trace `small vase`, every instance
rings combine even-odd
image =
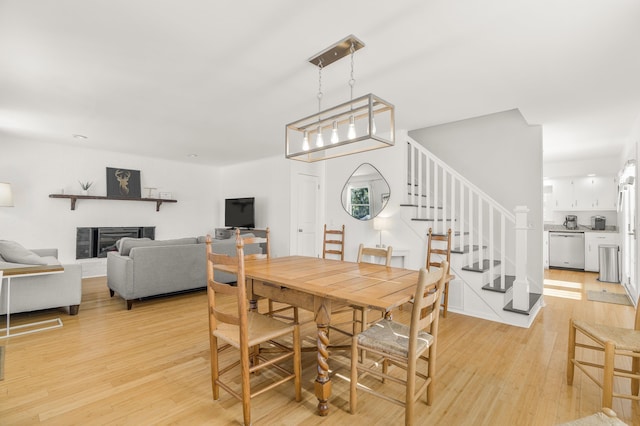
[[[81,195],[87,196],[88,194],[88,190],[83,189],[81,192]]]

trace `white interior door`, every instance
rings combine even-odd
[[[297,174],[297,198],[298,202],[297,207],[297,255],[319,257],[318,232],[318,215],[319,193],[319,177],[313,175]]]

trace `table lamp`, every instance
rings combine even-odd
[[[382,231],[388,228],[388,218],[386,217],[378,217],[380,216],[373,218],[373,226],[374,230],[376,230],[380,231],[380,241],[379,245],[380,249],[385,247],[382,243]]]
[[[6,183],[0,182],[0,207],[14,207],[12,192],[10,183]]]

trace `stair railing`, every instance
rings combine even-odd
[[[474,244],[479,246],[477,262],[481,270],[486,259],[489,264],[489,276],[492,281],[495,276],[500,276],[499,289],[506,290],[506,276],[507,252],[512,253],[515,259],[515,215],[509,211],[420,144],[407,136],[406,157],[408,190],[406,204],[417,206],[417,219],[431,221],[434,232],[445,233],[450,226],[453,230],[452,245],[466,251],[464,263],[472,267],[474,263]],[[486,243],[488,260],[482,248]],[[498,269],[495,266],[496,260],[500,260]],[[521,259],[525,264],[527,259]]]

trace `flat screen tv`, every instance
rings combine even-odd
[[[225,199],[225,227],[232,228],[255,228],[255,209],[254,211],[255,199],[252,197],[248,198],[241,198]]]

